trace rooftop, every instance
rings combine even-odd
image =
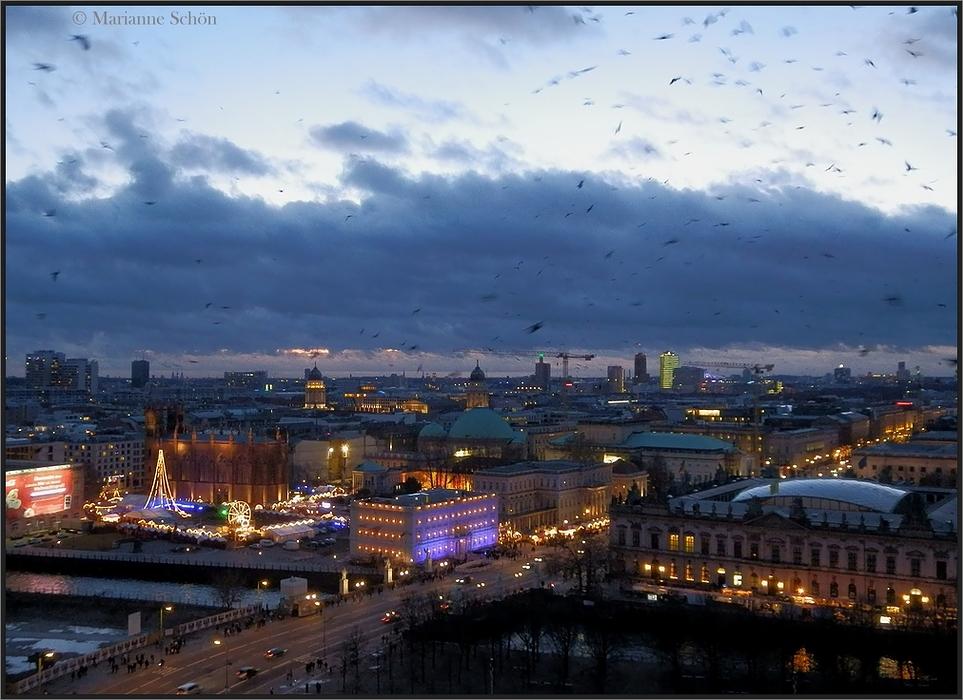
[[[737,449],[733,444],[707,436],[691,434],[650,432],[636,432],[629,436],[623,443],[623,447],[632,448],[662,449],[696,451],[714,451],[733,452]]]
[[[476,407],[464,413],[456,419],[448,432],[449,438],[458,439],[505,439],[510,440],[514,438],[516,434],[509,425],[499,414],[488,408]]]
[[[850,504],[881,513],[891,513],[899,501],[907,495],[908,491],[866,480],[827,478],[798,478],[786,480],[773,480],[770,484],[750,487],[735,496],[732,503],[743,502],[757,496],[764,501],[775,498],[798,497],[814,498]]]

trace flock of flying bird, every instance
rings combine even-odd
[[[575,80],[587,75],[598,69],[599,65],[592,65],[583,68],[571,70],[567,74],[554,76],[531,92],[536,95],[559,85],[565,80]],[[725,18],[729,10],[728,8],[708,13],[701,23],[703,31],[690,35],[687,41],[693,43],[702,41],[705,32]],[[666,248],[677,245],[684,240],[680,237],[682,229],[693,224],[710,225],[699,217],[692,217],[683,223],[679,223],[677,233],[664,239],[660,245]],[[592,214],[598,202],[581,202],[578,210],[573,200],[572,206],[560,216],[563,221],[574,215],[586,216]],[[590,8],[579,8],[579,13],[572,16],[574,23],[581,26],[588,22],[599,23],[603,20],[601,14],[594,14]],[[920,37],[910,37],[903,42],[906,47],[905,52],[915,60],[926,54],[915,47]],[[742,21],[730,30],[730,37],[755,34],[752,27],[747,21]],[[91,51],[92,45],[89,35],[71,35],[68,40],[77,43],[82,51]],[[690,76],[672,75],[668,80],[668,85],[681,87],[693,84],[695,78]],[[729,48],[719,47],[720,53],[727,62],[735,66],[740,59]],[[892,307],[899,307],[903,305],[902,297],[895,293],[882,298],[883,302]],[[494,302],[503,296],[503,292],[489,291],[478,296],[481,302]],[[533,334],[545,328],[545,321],[539,320],[521,329],[524,333]],[[53,64],[44,62],[33,63],[33,69],[42,73],[51,73],[57,69]],[[868,116],[870,121],[878,125],[882,123],[884,116],[879,109],[873,108]],[[663,32],[651,37],[653,41],[667,42],[675,38],[675,32]],[[749,72],[758,73],[765,69],[766,65],[756,61],[747,64]],[[713,84],[722,85],[726,83],[727,78],[723,73],[711,73]],[[420,344],[410,344],[407,340],[397,345],[409,352],[414,352],[420,349]],[[212,302],[205,302],[204,310],[214,307],[222,312],[232,309],[230,305],[216,305]],[[912,165],[909,160],[904,159],[904,175],[919,171],[918,167]],[[781,29],[782,35],[787,38],[799,33],[795,27],[787,26]],[[834,163],[825,168],[824,172],[841,174],[845,171]],[[573,188],[578,191],[586,192],[586,178],[580,178]],[[41,211],[44,218],[52,218],[57,216],[57,211],[54,207]],[[890,140],[877,135],[874,139],[882,146],[894,146]],[[730,227],[731,221],[715,221],[709,226],[723,228]],[[614,136],[618,136],[623,130],[624,119],[620,119],[614,129]],[[877,69],[876,63],[871,58],[865,58],[862,63],[868,68]],[[698,24],[691,17],[684,17],[681,21],[683,26]],[[616,54],[624,58],[634,54],[630,51],[621,48]],[[915,85],[915,80],[904,78],[899,81],[906,87]],[[61,274],[60,270],[50,272],[51,280],[56,283]],[[582,102],[582,106],[594,106],[594,99],[586,97]],[[145,206],[155,206],[159,201],[155,199],[142,200]],[[751,84],[744,80],[738,80],[734,83],[738,87],[747,87]],[[745,240],[747,244],[753,243],[763,236],[758,234]],[[614,248],[605,253],[604,260],[611,260],[615,252]],[[643,268],[648,269],[665,259],[664,255]],[[824,258],[831,259],[837,257],[831,253],[823,251],[819,254]],[[106,141],[101,141],[101,148],[113,151],[113,147]],[[864,356],[870,352],[869,348],[860,346],[859,355]],[[841,115],[847,116],[857,111],[852,109],[840,110]],[[356,213],[346,214],[343,224],[356,217]],[[410,313],[413,318],[422,311],[422,307],[417,307]],[[626,301],[631,306],[640,306],[643,302],[636,300]],[[532,6],[526,6],[525,11],[535,13],[539,8]],[[520,271],[525,261],[520,261],[512,270]],[[933,191],[930,183],[920,183],[922,188]],[[946,129],[947,134],[951,137],[956,137],[956,130]],[[747,203],[760,202],[758,198],[748,196]],[[644,221],[636,225],[637,230],[645,227],[648,222]],[[906,12],[911,15],[919,10],[911,6]],[[380,336],[381,330],[367,337],[374,339]],[[589,307],[595,303],[587,297],[583,297]],[[46,313],[37,313],[37,318],[42,320],[46,318]],[[788,58],[783,61],[788,64],[794,63],[796,59]],[[620,109],[625,105],[615,103],[611,108]],[[956,235],[956,229],[945,236],[950,238]],[[725,125],[729,119],[723,117],[718,120]],[[865,147],[869,142],[858,142],[858,147]],[[215,325],[221,324],[223,319],[211,321]],[[762,88],[756,88],[756,93],[763,96]],[[540,276],[544,268],[544,259],[542,268],[534,276]],[[796,109],[804,105],[791,105],[789,109]],[[717,195],[715,199],[722,200],[727,195]],[[846,52],[838,51],[836,56],[845,56]],[[633,15],[635,11],[627,11],[625,16]],[[204,261],[199,258],[194,261],[199,265]],[[496,342],[500,340],[500,336],[496,336],[491,341]],[[829,107],[833,103],[824,103],[821,107]],[[723,312],[716,311],[711,315],[718,316]],[[314,351],[311,357],[317,357],[320,353]],[[364,335],[366,328],[362,328],[359,335]],[[813,70],[823,70],[818,66],[813,66]],[[686,261],[684,265],[691,265],[693,261]],[[741,235],[733,240],[744,240]],[[500,273],[494,276],[496,280],[501,277]],[[815,163],[806,163],[807,166],[815,166]],[[638,275],[637,270],[628,276]],[[778,309],[773,309],[773,313],[780,313]],[[362,135],[358,138],[364,139],[368,135]],[[940,302],[939,306],[945,308],[945,304]],[[541,213],[537,213],[534,218],[540,217]],[[858,10],[860,6],[850,6]],[[955,360],[946,360],[955,364]],[[956,14],[956,7],[951,11]],[[188,360],[194,364],[198,361]],[[586,319],[587,324],[592,319]],[[517,293],[509,292],[512,296]],[[803,125],[796,128],[803,129]],[[624,343],[630,342],[627,338]],[[423,198],[429,199],[430,195]]]

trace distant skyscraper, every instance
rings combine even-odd
[[[906,363],[903,361],[899,361],[896,376],[897,381],[902,382],[908,382],[910,379],[910,372],[906,367]]]
[[[660,388],[664,390],[670,390],[673,386],[673,379],[674,371],[680,364],[679,356],[670,351],[665,351],[660,356]]]
[[[144,387],[149,380],[150,376],[150,365],[148,360],[134,360],[131,364],[131,386],[137,388]]]
[[[852,378],[851,369],[840,364],[834,371],[834,376],[836,383],[850,383]]]
[[[623,367],[618,365],[614,366],[608,366],[607,369],[608,387],[609,393],[615,393],[619,394],[625,392],[625,372]]]
[[[634,360],[634,368],[633,385],[645,384],[649,384],[649,377],[647,371],[647,359],[645,353],[636,353]]]
[[[551,378],[551,364],[544,361],[544,356],[540,353],[539,359],[535,366],[535,384],[543,390],[547,392],[550,388]]]
[[[98,393],[98,363],[84,358],[66,358],[63,353],[51,351],[37,351],[26,356],[25,369],[26,384],[28,388],[51,390],[80,390],[89,393]]]
[[[25,366],[26,386],[33,389],[47,388],[54,385],[59,376],[59,368],[65,361],[65,355],[51,350],[38,350],[26,356]]]

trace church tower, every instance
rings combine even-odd
[[[315,364],[314,368],[307,374],[305,392],[304,409],[326,409],[326,387],[321,373]]]
[[[489,408],[489,395],[485,381],[486,377],[484,372],[480,368],[478,361],[476,359],[476,367],[470,374],[469,381],[466,385],[466,410],[478,407]]]

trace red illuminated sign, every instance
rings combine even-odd
[[[895,404],[896,406],[905,407],[910,407],[915,405],[912,401],[896,401]]]
[[[72,479],[72,470],[68,468],[47,470],[30,470],[5,474],[5,502],[7,519],[20,518],[31,518],[37,516],[59,513],[71,508],[73,484]]]

